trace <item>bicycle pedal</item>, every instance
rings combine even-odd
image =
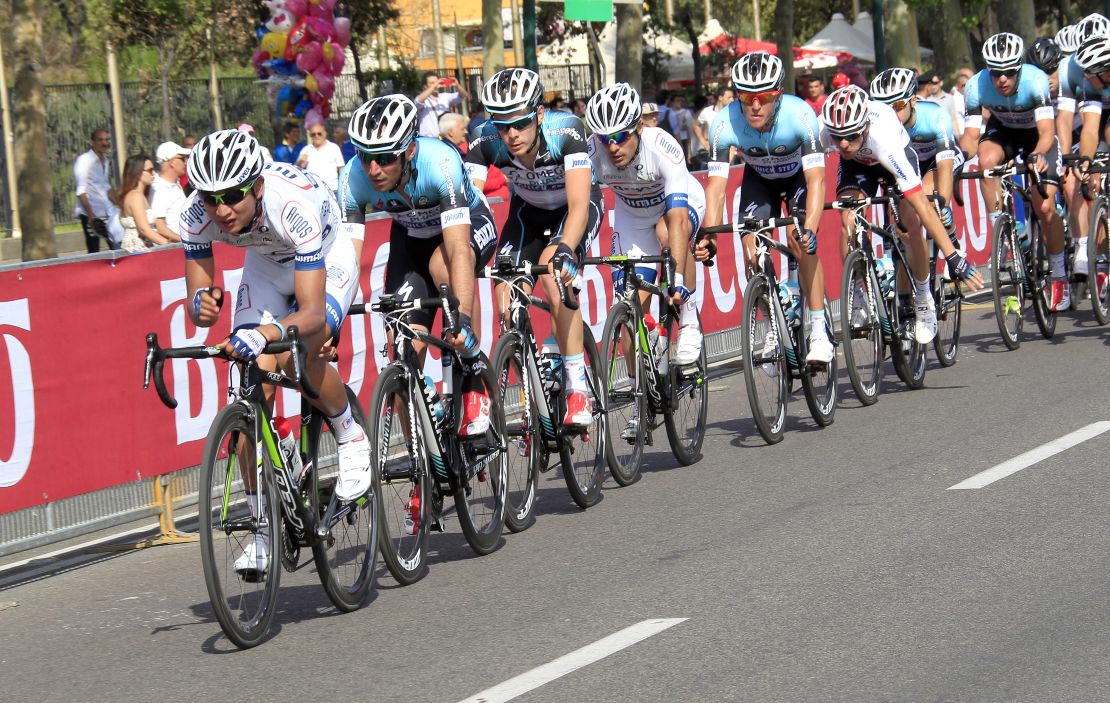
[[[249,569],[237,572],[243,581],[249,583],[264,583],[267,571],[264,570]]]
[[[649,431],[645,434],[644,441],[644,446],[653,446],[653,433]]]
[[[429,523],[429,530],[435,532],[446,532],[445,523],[442,517],[437,516]]]

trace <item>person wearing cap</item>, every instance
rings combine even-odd
[[[642,104],[642,122],[645,127],[658,127],[659,115],[659,107],[657,103],[651,102],[646,102]]]
[[[308,127],[310,142],[301,151],[297,162],[297,166],[319,177],[324,184],[331,190],[333,194],[337,194],[339,185],[339,174],[343,169],[346,163],[339,145],[329,139],[325,125],[321,122]]]
[[[832,79],[832,83],[834,90],[844,87],[851,84],[851,79],[842,71],[835,74]]]
[[[174,142],[164,142],[158,146],[155,154],[156,164],[159,171],[151,185],[152,195],[150,205],[154,227],[158,234],[170,242],[181,242],[179,231],[181,211],[186,198],[186,194],[180,184],[180,178],[185,173],[187,160],[190,150]]]
[[[254,127],[248,123],[242,123],[237,128],[238,131],[249,135],[257,139]],[[264,164],[268,164],[273,162],[273,157],[269,149],[259,142],[259,147],[262,153]]]

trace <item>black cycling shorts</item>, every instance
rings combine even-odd
[[[1040,136],[1037,128],[1021,129],[1006,127],[992,115],[988,120],[979,142],[989,141],[996,144],[1002,148],[1005,161],[1010,161],[1020,154],[1027,155],[1035,151]],[[1062,168],[1058,138],[1054,135],[1052,146],[1046,156],[1048,168],[1042,177],[1043,182],[1059,187]]]
[[[406,228],[394,221],[390,230],[390,249],[385,272],[384,293],[397,295],[404,300],[440,296],[429,270],[429,263],[434,252],[443,242],[442,234],[428,238],[410,237]],[[495,249],[496,225],[492,214],[486,206],[471,209],[471,247],[475,257],[475,273],[481,271],[489,262]],[[407,321],[430,329],[436,313],[430,310],[416,310],[408,313]]]
[[[530,204],[515,194],[511,197],[509,213],[502,230],[498,247],[498,255],[511,255],[518,266],[523,261],[537,263],[544,249],[560,242],[563,234],[562,230],[568,210],[566,205],[549,211]],[[591,193],[585,232],[575,251],[579,261],[584,257],[589,247],[598,236],[603,221],[604,207],[601,190],[595,187]]]
[[[808,190],[804,172],[800,170],[790,177],[779,179],[768,179],[749,166],[745,168],[740,189],[739,212],[738,219],[749,217],[764,219],[782,216],[784,204],[787,211],[799,208],[805,209]]]

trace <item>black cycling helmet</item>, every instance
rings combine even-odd
[[[1062,58],[1062,53],[1059,47],[1053,39],[1046,37],[1040,37],[1035,40],[1027,50],[1025,58],[1026,62],[1034,65],[1049,74],[1055,72]]]

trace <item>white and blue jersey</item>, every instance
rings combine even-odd
[[[743,112],[741,101],[735,101],[717,114],[710,129],[709,175],[727,178],[729,163],[729,147],[737,147],[742,153],[746,164],[765,179],[789,179],[805,170],[824,166],[824,155],[819,142],[819,129],[816,115],[804,100],[792,95],[782,95],[779,101],[769,129],[761,131],[750,126]]]
[[[914,107],[913,125],[906,127],[912,147],[917,154],[922,172],[930,170],[932,162],[951,160],[956,158],[955,139],[952,120],[948,111],[939,104],[920,100]]]
[[[489,207],[466,175],[460,153],[454,148],[436,138],[416,137],[416,149],[409,166],[409,177],[403,187],[391,192],[377,191],[358,158],[348,162],[341,173],[339,183],[339,199],[344,221],[348,223],[363,223],[367,208],[386,213],[412,237],[425,239],[439,236],[446,227],[462,224],[471,225],[473,211],[485,213]]]
[[[1012,129],[1034,130],[1038,121],[1055,119],[1048,77],[1040,68],[1024,63],[1019,70],[1014,95],[1002,96],[993,83],[989,70],[981,70],[968,81],[965,87],[966,128],[982,130],[982,110],[986,109],[1001,126]]]
[[[1101,113],[1104,105],[1110,103],[1110,88],[1095,89],[1075,62],[1073,57],[1068,56],[1062,61],[1059,68],[1059,97],[1057,103],[1057,110],[1072,112],[1077,115],[1081,113]],[[1078,128],[1079,122],[1077,117],[1076,127]]]

